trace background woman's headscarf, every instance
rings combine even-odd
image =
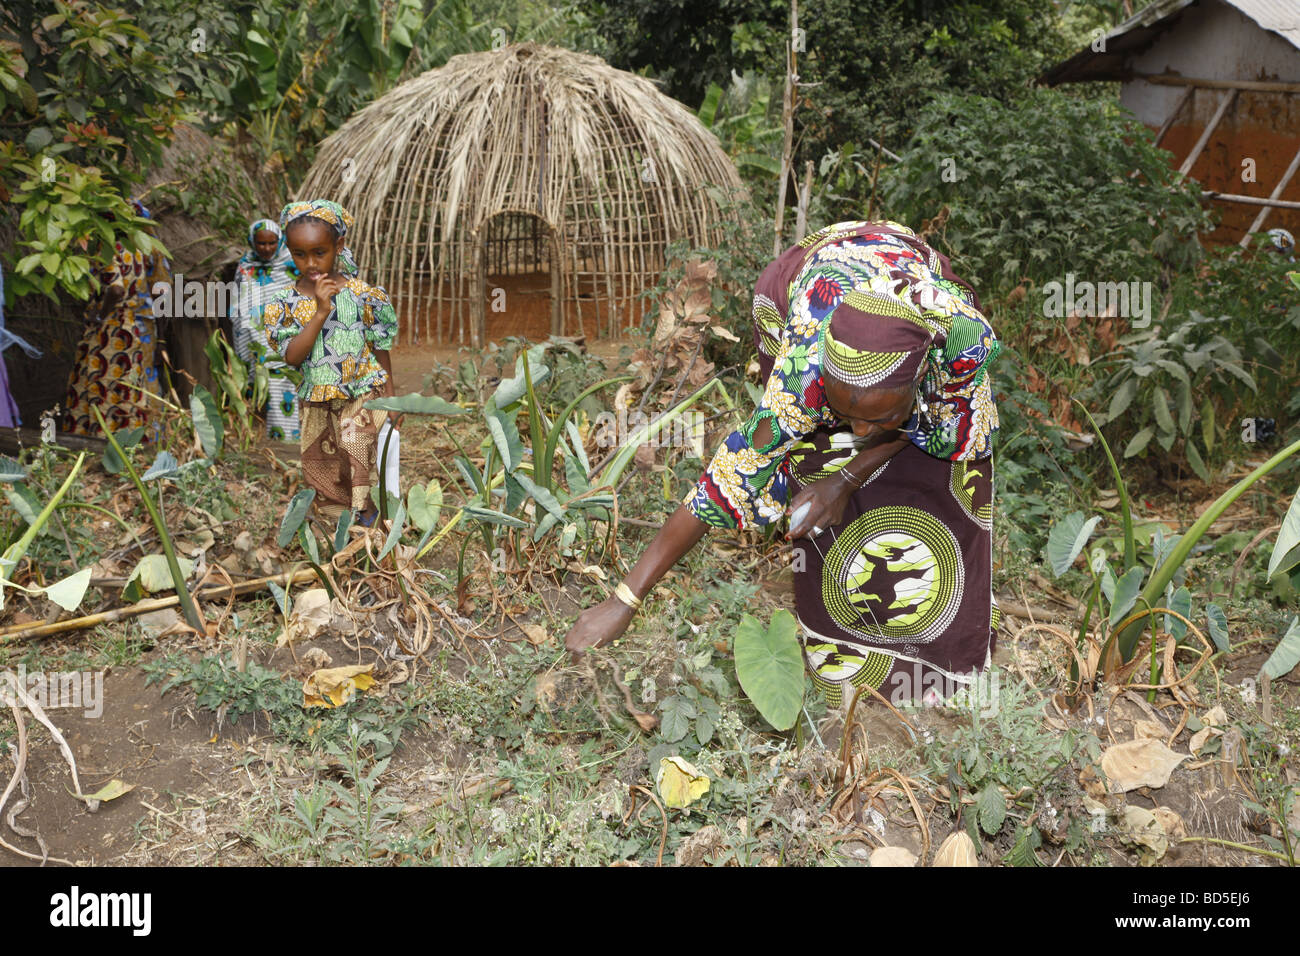
[[[296,278],[297,272],[287,248],[282,229],[273,219],[260,219],[253,222],[249,227],[247,235],[248,249],[239,259],[239,267],[251,273],[259,279],[266,279],[280,270]],[[272,232],[278,239],[276,248],[270,259],[262,259],[256,248],[256,234],[263,231]]]
[[[353,218],[339,203],[326,199],[316,199],[308,201],[297,201],[287,204],[281,212],[279,223],[282,231],[287,232],[289,226],[296,221],[306,218],[316,218],[328,224],[338,237],[346,237],[348,231],[354,224]],[[356,276],[359,270],[350,248],[344,246],[338,257],[337,267],[344,276]]]

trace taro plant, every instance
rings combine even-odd
[[[573,414],[585,398],[608,385],[627,380],[625,376],[603,380],[579,391],[553,420],[546,413],[536,387],[551,377],[551,368],[542,362],[550,342],[522,350],[516,358],[514,377],[502,380],[483,406],[485,434],[478,450],[484,459],[482,467],[477,466],[453,434],[452,439],[460,451],[452,461],[466,484],[467,502],[434,538],[427,527],[416,553],[419,557],[466,518],[474,522],[489,555],[504,554],[503,544],[512,543],[517,559],[522,561],[520,536],[502,537],[532,527],[531,542],[535,544],[558,528],[563,548],[572,544],[588,525],[588,519],[606,518],[614,498],[589,484],[590,467]],[[418,414],[459,415],[468,410],[434,396],[407,395],[370,401],[368,408]],[[406,513],[426,512],[435,489],[431,486],[407,497]],[[528,431],[531,447],[526,446],[516,421],[523,411],[528,415]],[[556,455],[563,453],[566,486],[554,478]],[[464,580],[464,559],[471,537],[464,538],[458,560],[458,580]],[[534,501],[533,521],[526,520],[525,503]],[[441,487],[435,498],[441,508]]]
[[[1183,564],[1214,521],[1251,486],[1300,449],[1300,440],[1283,449],[1221,495],[1184,534],[1165,540],[1161,531],[1153,534],[1150,566],[1138,562],[1135,532],[1128,494],[1113,454],[1088,410],[1084,408],[1110,464],[1119,495],[1124,547],[1122,571],[1116,576],[1103,552],[1094,549],[1089,565],[1093,578],[1078,639],[1082,646],[1093,611],[1102,607],[1102,596],[1109,606],[1105,628],[1108,634],[1102,648],[1100,667],[1111,673],[1134,658],[1141,636],[1157,612],[1165,612],[1166,628],[1178,639],[1185,637],[1186,627],[1174,614],[1190,617],[1191,595],[1180,583]],[[1100,518],[1086,519],[1077,511],[1058,522],[1049,535],[1048,558],[1056,575],[1064,574],[1087,543]],[[1228,650],[1226,615],[1212,602],[1206,606],[1207,629],[1219,650]],[[1294,528],[1278,541],[1283,557],[1275,557],[1279,566],[1294,557],[1288,568],[1300,562],[1300,529]],[[1157,683],[1159,668],[1156,643],[1152,641],[1151,684]],[[1280,569],[1276,566],[1270,568],[1270,577]]]
[[[69,490],[75,483],[86,458],[84,451],[77,458],[70,472],[53,496],[37,510],[30,508],[31,493],[24,483],[27,474],[22,466],[8,458],[0,458],[0,483],[4,484],[6,494],[27,523],[27,530],[0,555],[0,611],[4,608],[5,588],[11,587],[30,594],[42,593],[61,607],[70,611],[80,605],[91,576],[91,569],[87,567],[53,584],[34,588],[21,586],[11,580],[12,571],[22,561],[34,540],[42,531]],[[14,490],[22,487],[27,493],[23,495]]]
[[[186,585],[187,571],[183,570],[166,523],[160,486],[157,503],[145,485],[145,481],[155,481],[180,474],[184,470],[205,467],[210,463],[207,459],[197,459],[181,465],[171,453],[165,450],[159,452],[153,463],[143,476],[137,473],[128,454],[108,427],[97,407],[92,406],[92,410],[116,458],[135,486],[155,528],[163,549],[163,556],[187,624],[200,633],[205,633],[205,626],[201,615]],[[128,600],[138,600],[142,590],[154,589],[159,576],[156,570],[157,555],[144,557],[133,572],[125,594]],[[133,434],[133,438],[138,442],[140,435]],[[138,581],[139,585],[133,588],[132,584]]]

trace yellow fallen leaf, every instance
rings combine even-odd
[[[884,846],[873,851],[869,859],[869,867],[901,867],[906,868],[915,866],[917,861],[916,855],[906,848],[893,846]]]
[[[1189,756],[1174,753],[1162,741],[1146,738],[1110,746],[1103,754],[1101,764],[1109,783],[1109,792],[1114,793],[1127,792],[1141,786],[1157,788],[1164,786],[1175,767]]]
[[[1143,808],[1129,805],[1124,807],[1120,822],[1119,835],[1124,842],[1144,847],[1151,851],[1151,862],[1159,860],[1168,849],[1168,838],[1160,818],[1150,811]]]
[[[978,853],[972,840],[965,831],[956,831],[944,840],[935,855],[933,866],[938,867],[979,867]]]
[[[705,795],[710,787],[710,778],[681,757],[669,756],[661,759],[656,776],[656,783],[666,806],[674,808],[685,808]]]
[[[534,624],[525,623],[520,626],[530,644],[535,646],[543,644],[549,639],[549,635],[544,628]]]
[[[366,691],[376,683],[372,675],[373,664],[319,669],[308,676],[303,685],[304,707],[318,706],[337,707],[347,702],[358,692]]]
[[[323,588],[312,588],[300,593],[294,598],[293,609],[288,619],[286,628],[282,631],[277,640],[277,648],[300,640],[312,638],[320,631],[329,625],[333,617],[329,593]]]
[[[135,788],[135,784],[126,784],[119,779],[114,778],[93,794],[73,794],[77,799],[85,801],[90,812],[97,811],[101,803],[117,799]]]

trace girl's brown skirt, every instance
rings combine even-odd
[[[378,431],[388,413],[364,408],[365,403],[382,395],[377,389],[359,398],[301,403],[301,434],[302,466],[307,484],[317,492],[316,504],[324,515],[335,517],[348,507],[359,514],[370,506],[371,476],[376,464]]]

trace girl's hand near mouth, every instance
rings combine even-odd
[[[314,282],[315,287],[314,292],[318,311],[324,311],[327,315],[331,308],[331,300],[343,287],[343,280],[340,275],[332,274],[316,276]]]

